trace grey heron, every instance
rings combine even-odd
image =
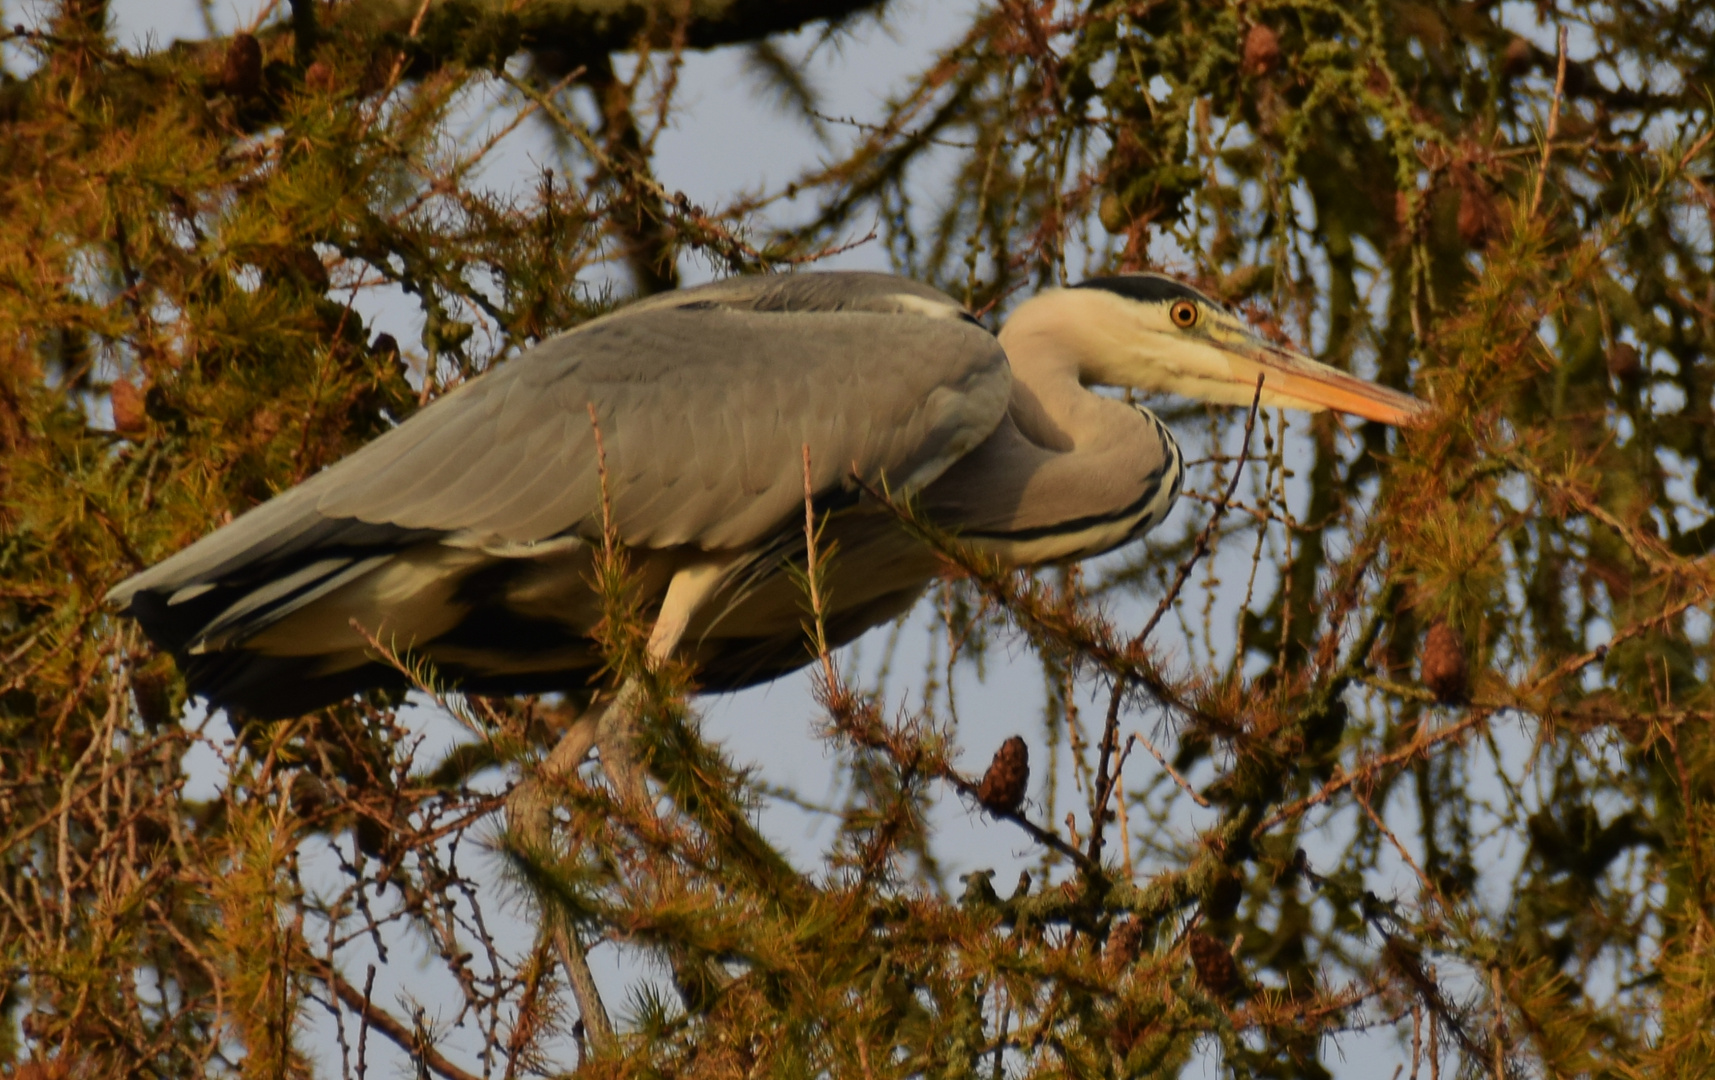
[[[1179,494],[1185,466],[1174,438],[1150,411],[1092,391],[1093,384],[1249,405],[1260,379],[1263,404],[1306,410],[1335,409],[1392,425],[1411,424],[1425,407],[1418,399],[1347,375],[1261,338],[1218,301],[1156,273],[1101,277],[1027,299],[995,336],[943,292],[890,274],[839,272],[738,278],[641,300],[542,343],[444,395],[379,439],[115,588],[109,598],[180,660],[192,693],[259,719],[294,715],[402,678],[379,660],[363,631],[429,658],[449,681],[472,693],[584,690],[602,674],[602,656],[588,635],[602,613],[589,579],[604,527],[596,438],[604,440],[611,522],[630,557],[643,609],[653,621],[649,657],[683,656],[704,690],[738,689],[806,664],[801,589],[786,568],[803,551],[806,446],[811,494],[836,548],[826,629],[835,645],[906,612],[937,572],[937,557],[863,493],[876,484],[916,501],[929,519],[1012,566],[1082,560],[1129,542],[1163,521]]]

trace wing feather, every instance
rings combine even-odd
[[[317,503],[318,513],[417,528],[475,530],[522,543],[574,530],[591,536],[600,530],[600,482],[588,408],[594,405],[607,456],[610,496],[621,537],[635,547],[740,548],[770,534],[802,499],[801,447],[810,445],[815,489],[845,484],[853,470],[868,483],[888,479],[906,490],[920,487],[988,434],[1003,413],[1010,380],[998,344],[979,330],[956,322],[868,312],[762,313],[719,309],[663,309],[563,336],[486,377],[486,394],[473,394],[453,422],[430,428],[402,455],[354,454],[342,483],[330,485]],[[775,405],[756,407],[755,387],[772,387]]]

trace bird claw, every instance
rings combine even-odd
[[[639,741],[643,691],[635,682],[627,680],[615,697],[603,710],[595,725],[595,744],[599,751],[601,766],[616,794],[627,801],[648,805],[650,801],[645,772],[635,753]]]

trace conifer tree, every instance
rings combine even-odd
[[[796,101],[812,102],[815,68],[773,35],[878,16],[869,1],[293,0],[247,32],[148,51],[115,42],[102,0],[57,0],[0,35],[0,1073],[41,1077],[365,1074],[388,1042],[424,1076],[1173,1076],[1205,1060],[1232,1077],[1325,1078],[1357,1032],[1392,1032],[1410,1077],[1715,1076],[1715,700],[1710,687],[1715,398],[1715,21],[1702,5],[1434,0],[1000,0],[820,167],[759,196],[700,207],[656,179],[652,154],[688,50],[744,47]],[[1109,270],[1166,267],[1243,309],[1262,330],[1435,402],[1432,424],[1407,432],[1166,404],[1162,415],[1201,449],[1184,509],[1144,546],[1081,569],[1004,573],[898,506],[901,523],[943,552],[948,579],[914,617],[938,621],[945,671],[1039,663],[1048,705],[986,720],[1013,741],[984,773],[946,685],[881,688],[818,646],[816,560],[803,581],[819,734],[851,780],[835,833],[808,867],[755,826],[764,787],[699,733],[694,670],[642,673],[620,549],[600,573],[613,676],[649,675],[646,755],[660,804],[627,803],[591,772],[542,767],[578,698],[466,699],[419,658],[375,642],[469,737],[428,761],[397,697],[378,692],[218,742],[172,661],[102,603],[112,585],[349,452],[484,368],[627,297],[677,283],[692,259],[733,274],[798,270],[851,242],[875,219],[889,260],[997,324],[1020,293]],[[1040,866],[1014,887],[976,872],[956,897],[937,886],[930,804],[949,794],[1016,834]],[[477,183],[497,140],[460,140],[459,104],[478,90],[553,137],[559,158],[510,199]],[[404,962],[418,941],[459,997],[444,1023],[374,993],[374,965]],[[617,943],[671,975],[604,1001],[582,958]],[[474,875],[492,847],[535,934],[520,945],[495,934],[497,892]],[[358,295],[396,289],[421,315],[414,341],[364,317]],[[190,758],[214,751],[219,788],[193,797]]]

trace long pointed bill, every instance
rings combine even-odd
[[[1244,339],[1220,342],[1222,348],[1229,353],[1232,377],[1254,387],[1258,376],[1263,377],[1263,404],[1312,411],[1330,409],[1395,426],[1419,426],[1426,422],[1430,406],[1418,398],[1355,377],[1287,349],[1278,347],[1247,334]]]

